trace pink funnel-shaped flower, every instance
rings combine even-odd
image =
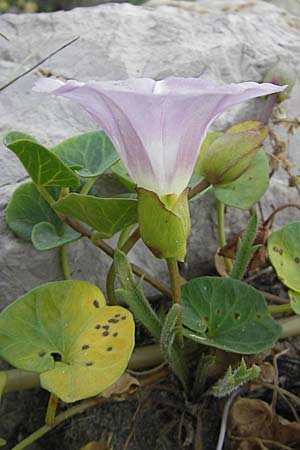
[[[67,82],[46,78],[38,81],[33,89],[38,92],[63,96],[77,101],[95,120],[112,141],[130,175],[137,185],[160,195],[169,194],[179,194],[186,188],[193,171],[200,147],[209,126],[226,108],[249,99],[281,91],[285,88],[268,83],[259,84],[254,82],[218,86],[213,83],[193,78],[171,78],[161,81],[155,81],[151,79],[132,79],[124,81],[91,81],[84,83],[71,80]]]

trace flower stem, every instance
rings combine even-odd
[[[55,421],[55,417],[56,411],[58,404],[59,399],[58,398],[54,393],[50,393],[47,409],[46,413],[45,422],[49,427],[52,427],[54,425]]]
[[[166,258],[168,268],[171,286],[172,292],[172,297],[173,303],[182,306],[181,299],[181,294],[180,277],[177,260],[174,258]],[[183,335],[182,314],[181,312],[178,317],[178,330],[177,337],[179,345],[182,346],[184,345]]]
[[[92,177],[87,180],[80,191],[81,196],[82,195],[84,195],[88,194],[88,193],[94,184],[96,180],[96,177]]]
[[[268,311],[270,314],[274,314],[287,313],[293,312],[293,311],[289,303],[287,304],[277,305],[273,305],[268,307]]]
[[[219,247],[221,248],[225,246],[226,244],[225,234],[224,219],[224,215],[225,207],[224,203],[220,202],[221,201],[217,200],[217,213],[218,231]],[[230,274],[232,270],[232,264],[231,262],[228,258],[224,257],[224,262],[226,269],[227,273]]]
[[[188,199],[190,199],[194,197],[205,190],[210,186],[210,183],[208,182],[205,179],[190,189],[188,195]]]
[[[274,107],[277,101],[277,95],[278,94],[274,93],[270,95],[269,95],[265,103],[264,108],[260,116],[259,121],[260,121],[262,125],[266,125],[268,122],[272,114],[273,110]]]
[[[115,268],[115,264],[113,263],[112,263],[108,272],[106,283],[106,291],[107,295],[110,305],[118,305],[118,302],[115,293],[114,285],[116,274]],[[138,226],[125,242],[121,248],[122,251],[126,254],[128,253],[135,244],[140,238],[140,232]]]
[[[67,245],[64,245],[60,247],[60,258],[61,266],[63,274],[65,280],[67,280],[71,279],[71,276],[69,266],[67,251]]]

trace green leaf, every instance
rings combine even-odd
[[[118,160],[118,156],[112,143],[103,131],[95,131],[68,138],[70,139],[65,140],[51,149],[66,165],[74,169],[80,176],[85,178],[96,177],[102,174]]]
[[[87,282],[70,280],[50,283],[37,287],[8,306],[0,315],[0,356],[12,365],[20,369],[39,373],[42,387],[55,394],[65,402],[71,402],[97,395],[115,382],[125,370],[134,346],[134,322],[130,312],[119,306],[106,306],[104,296],[97,287]]]
[[[75,241],[81,238],[82,235],[64,224],[61,234],[58,234],[55,228],[51,223],[47,222],[41,222],[33,226],[31,238],[33,244],[36,249],[40,251],[47,251],[64,245]]]
[[[257,378],[260,373],[260,369],[257,365],[253,365],[248,369],[243,358],[242,359],[241,364],[233,371],[230,365],[223,378],[217,381],[217,382],[210,390],[214,396],[220,398],[229,395],[234,391],[244,384]]]
[[[230,206],[244,210],[247,210],[257,203],[262,196],[267,190],[269,182],[269,166],[268,159],[264,151],[261,148],[252,160],[248,169],[236,180],[229,184],[217,187],[217,186],[214,187],[214,191],[217,199],[228,206]]]
[[[135,183],[132,179],[127,172],[127,171],[121,160],[118,161],[118,162],[111,167],[111,169],[113,173],[117,179],[122,184],[131,192],[136,192],[135,187],[136,189],[136,185]]]
[[[55,229],[58,233],[62,231],[62,223],[50,206],[39,193],[34,183],[28,182],[18,187],[14,192],[9,202],[6,213],[7,224],[17,236],[30,242],[32,231],[35,225],[41,222],[49,222]],[[56,193],[54,188],[48,189],[54,197],[58,194]]]
[[[300,292],[289,290],[288,292],[290,300],[290,305],[293,311],[296,315],[300,315]]]
[[[64,197],[53,205],[56,211],[67,215],[84,222],[89,225],[99,233],[98,238],[109,238],[119,231],[133,224],[137,223],[137,201],[132,199],[118,198],[101,198],[92,196],[76,194],[72,193]]]
[[[250,218],[248,222],[246,230],[243,233],[242,238],[238,242],[238,248],[233,269],[231,274],[231,278],[236,279],[242,279],[245,272],[246,272],[248,264],[255,251],[260,247],[259,245],[253,246],[254,241],[257,233],[258,220],[256,212]]]
[[[81,184],[79,178],[53,153],[39,144],[33,141],[32,140],[21,140],[15,141],[7,145],[8,148],[14,152],[19,159],[30,176],[37,186],[50,186],[73,187],[77,187]]]
[[[26,134],[22,132],[16,131],[12,131],[5,134],[3,140],[4,145],[7,146],[16,141],[21,140],[29,140],[35,142],[37,142],[35,138],[30,135]]]
[[[268,240],[268,251],[270,260],[276,272],[279,279],[289,288],[300,293],[300,222],[293,222],[279,230],[272,233]]]
[[[7,441],[5,439],[1,438],[0,439],[0,447],[2,447],[6,445],[7,443]]]
[[[258,291],[242,282],[237,280],[214,277],[203,277],[194,279],[182,286],[183,321],[184,325],[184,335],[188,338],[202,344],[238,353],[251,354],[270,348],[280,336],[280,327],[270,316],[264,297]],[[203,319],[206,323],[206,330],[203,329]],[[196,323],[199,319],[199,327]]]

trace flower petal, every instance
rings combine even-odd
[[[127,170],[138,185],[161,195],[173,193],[180,194],[187,185],[193,170],[200,148],[208,127],[226,108],[248,99],[282,91],[284,87],[266,83],[261,84],[250,82],[220,86],[208,81],[191,78],[171,78],[156,82],[150,79],[137,79],[121,81],[107,81],[80,83],[73,81],[63,82],[47,78],[39,81],[34,87],[35,91],[63,96],[78,101],[83,107],[97,122],[113,142]]]

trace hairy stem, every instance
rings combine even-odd
[[[174,258],[166,258],[168,268],[171,286],[172,292],[172,299],[174,304],[178,304],[181,308],[182,305],[181,300],[181,294],[180,277],[177,260]],[[182,314],[181,310],[177,320],[178,327],[178,331],[177,335],[178,343],[182,347],[184,343],[183,336]]]
[[[115,264],[113,263],[112,263],[108,272],[106,282],[106,291],[109,302],[112,305],[117,305],[118,303],[115,293],[114,284],[116,276]],[[140,238],[140,232],[138,226],[123,245],[120,249],[126,254],[130,251],[135,244]]]
[[[218,200],[217,201],[217,213],[218,231],[219,247],[221,248],[225,246],[226,245],[225,232],[224,221],[224,217],[225,207],[223,203]],[[228,258],[224,257],[224,262],[226,269],[227,273],[230,274],[232,270],[232,264],[230,260]]]

